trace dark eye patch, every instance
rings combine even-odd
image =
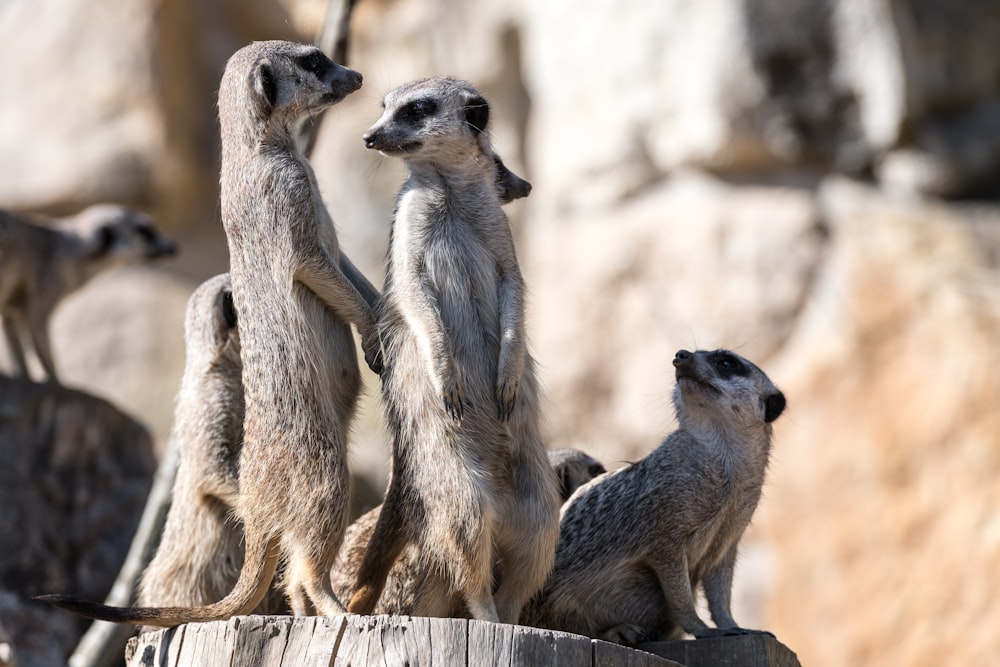
[[[138,236],[144,241],[148,243],[152,243],[156,241],[157,235],[150,227],[143,225],[138,225],[135,229]]]
[[[432,115],[438,111],[438,104],[436,100],[429,98],[424,98],[416,100],[405,105],[399,112],[399,117],[406,120],[413,121]]]
[[[301,68],[312,73],[318,78],[323,79],[331,68],[331,61],[318,51],[300,57],[296,60]]]
[[[103,226],[99,228],[97,235],[98,240],[97,247],[95,254],[101,255],[109,251],[116,241],[116,234],[114,229],[109,226]]]
[[[717,351],[709,354],[709,361],[723,379],[735,376],[745,377],[750,374],[750,370],[744,362],[734,355],[725,351]]]

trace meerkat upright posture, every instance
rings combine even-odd
[[[186,362],[180,390],[177,396],[171,437],[178,450],[179,464],[173,488],[170,508],[157,552],[142,575],[138,596],[139,605],[201,606],[219,600],[231,590],[238,576],[243,555],[242,532],[232,515],[238,496],[237,464],[243,436],[244,403],[241,376],[240,345],[229,274],[222,274],[207,280],[193,293],[188,302],[185,324]]]
[[[42,224],[42,221],[0,210],[0,316],[17,375],[27,378],[29,374],[23,343],[29,340],[49,381],[58,381],[48,335],[48,319],[60,300],[105,269],[169,255],[175,253],[175,244],[158,233],[148,216],[118,205],[101,204],[88,207],[76,215]]]
[[[446,76],[403,85],[385,96],[383,116],[363,135],[367,147],[404,160],[410,174],[399,196],[392,226],[380,332],[387,362],[382,377],[384,405],[394,444],[390,484],[359,573],[357,590],[348,609],[354,613],[372,613],[391,567],[406,545],[416,543],[439,585],[416,602],[414,614],[436,616],[447,613],[451,592],[461,595],[475,619],[514,622],[527,599],[541,586],[551,565],[558,531],[558,486],[539,437],[538,388],[525,340],[523,284],[510,230],[498,193],[498,171],[486,132],[490,107],[472,85]],[[500,562],[500,583],[493,594],[494,557]]]
[[[562,509],[560,538],[553,573],[540,594],[527,606],[521,620],[525,624],[582,634],[620,643],[672,638],[679,629],[698,638],[755,632],[738,627],[730,612],[730,596],[738,543],[760,499],[771,443],[772,422],[785,410],[785,397],[757,366],[726,350],[689,352],[680,350],[674,360],[677,382],[673,397],[679,426],[656,450],[634,465],[603,475],[578,489]],[[693,588],[702,584],[716,628],[710,628],[696,613]]]
[[[379,366],[373,304],[379,295],[339,251],[335,231],[321,200],[311,168],[295,147],[292,132],[305,116],[319,112],[361,87],[362,75],[333,63],[315,47],[276,41],[254,43],[238,51],[227,63],[220,88],[219,109],[222,138],[221,211],[230,251],[232,291],[238,317],[245,400],[244,438],[239,463],[239,494],[236,506],[246,537],[245,561],[234,589],[221,601],[204,607],[113,608],[52,595],[43,599],[93,618],[146,625],[169,626],[187,622],[223,619],[252,611],[266,594],[281,556],[285,558],[286,591],[296,615],[314,611],[324,616],[345,611],[332,591],[329,576],[347,525],[349,478],[346,457],[347,439],[360,385],[359,369],[348,321],[358,326],[370,365]]]
[[[438,590],[443,582],[439,578],[432,576],[429,564],[422,558],[416,545],[412,544],[404,549],[389,572],[384,589],[373,612],[377,614],[414,615],[417,602],[428,596],[449,596],[451,601],[442,615],[450,617],[468,616],[468,612],[463,600],[449,590]],[[362,515],[348,527],[340,554],[331,574],[334,590],[342,599],[352,595],[359,568],[381,510],[379,506]],[[546,453],[560,484],[560,500],[565,501],[577,488],[606,470],[596,459],[577,449],[555,449]]]

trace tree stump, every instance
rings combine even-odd
[[[130,640],[125,653],[127,667],[199,667],[211,664],[238,667],[363,667],[370,665],[456,667],[489,665],[583,667],[800,667],[795,654],[778,641],[762,634],[690,641],[655,642],[633,649],[569,633],[471,620],[392,616],[369,616],[347,615],[334,617],[242,616],[225,621],[183,625],[176,628],[146,633]]]
[[[143,634],[130,640],[125,653],[127,667],[200,667],[208,665],[229,665],[233,667],[338,667],[380,665],[391,667],[432,665],[436,667],[498,665],[556,665],[564,667],[680,667],[676,662],[642,651],[567,633],[471,620],[392,616],[369,616],[347,615],[334,617],[242,616],[225,621],[190,624]]]

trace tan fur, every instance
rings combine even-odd
[[[475,619],[513,622],[525,602],[542,584],[550,566],[557,535],[558,485],[545,457],[538,427],[538,388],[524,333],[523,285],[510,230],[497,190],[497,166],[487,140],[488,105],[471,85],[445,76],[404,85],[385,96],[385,113],[365,135],[366,146],[404,159],[410,174],[400,194],[392,230],[380,332],[386,357],[382,388],[387,420],[393,435],[393,455],[389,489],[359,573],[357,590],[348,608],[354,613],[370,613],[375,607],[392,564],[406,545],[416,542],[435,582],[415,603],[416,615],[446,614],[451,593],[460,593]],[[499,585],[493,594],[494,559],[501,563]]]
[[[47,329],[49,317],[61,299],[84,284],[103,270],[172,254],[175,249],[174,244],[161,236],[147,216],[118,205],[103,204],[92,206],[73,216],[57,220],[43,220],[0,210],[0,315],[17,376],[29,377],[28,367],[23,344],[29,340],[49,381],[58,381]]]
[[[571,632],[622,643],[674,638],[684,631],[699,638],[755,632],[738,627],[730,612],[730,596],[738,543],[759,501],[771,444],[771,424],[785,408],[785,398],[758,367],[727,350],[689,352],[681,350],[674,359],[677,381],[674,398],[679,426],[656,450],[634,465],[600,476],[579,488],[562,509],[559,544],[552,574],[541,593],[528,605],[521,617],[522,624]],[[704,624],[695,610],[694,587],[703,586],[716,629]]]
[[[435,590],[441,583],[440,579],[433,576],[427,562],[421,558],[417,546],[413,544],[406,547],[390,570],[384,589],[373,612],[377,614],[415,615],[417,601],[428,597],[447,596],[450,600],[442,607],[444,617],[467,617],[469,613],[462,599],[449,590]],[[352,593],[363,557],[381,510],[380,505],[361,516],[350,525],[346,533],[343,547],[331,573],[334,590],[341,599],[349,598]],[[560,482],[561,500],[565,501],[578,487],[605,471],[600,463],[582,451],[574,449],[559,449],[547,451],[548,459]]]
[[[339,251],[335,231],[319,195],[312,169],[295,146],[292,133],[304,117],[324,110],[361,86],[361,75],[330,62],[316,47],[274,41],[253,43],[237,52],[228,62],[220,87],[219,110],[222,139],[221,211],[230,251],[231,277],[242,351],[245,404],[244,438],[239,465],[239,496],[235,506],[246,535],[246,557],[235,587],[222,601],[201,608],[110,608],[58,597],[45,599],[92,617],[137,624],[171,626],[186,622],[222,619],[252,611],[265,596],[280,558],[286,559],[286,591],[295,613],[337,614],[345,610],[331,590],[329,576],[347,525],[349,478],[346,458],[348,433],[361,382],[349,322],[358,326],[370,365],[380,367],[373,307],[379,295]]]
[[[144,571],[137,591],[140,606],[203,606],[220,600],[234,587],[243,561],[243,529],[233,513],[238,495],[238,459],[242,447],[244,408],[239,336],[229,274],[222,274],[206,281],[189,297],[185,325],[186,365],[176,402],[171,436],[178,451],[179,464],[171,496],[171,504],[156,554]],[[269,595],[255,613],[281,613],[286,609],[279,595]]]

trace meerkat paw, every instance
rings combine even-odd
[[[384,368],[383,353],[380,339],[376,334],[362,339],[362,348],[366,362],[370,369],[380,376]]]
[[[775,639],[775,634],[768,631],[748,629],[737,627],[729,628],[706,628],[705,630],[693,633],[696,639],[700,639],[726,637],[748,635],[765,635]]]
[[[461,388],[456,378],[452,378],[444,383],[442,394],[443,396],[443,402],[445,410],[454,421],[459,422],[463,419],[464,411]]]
[[[516,381],[508,381],[498,381],[496,392],[496,401],[498,412],[498,418],[502,421],[507,421],[512,414],[516,401],[519,389],[519,383]]]
[[[632,647],[636,646],[645,639],[646,633],[643,627],[633,624],[624,624],[610,628],[602,633],[599,638],[605,641]]]

